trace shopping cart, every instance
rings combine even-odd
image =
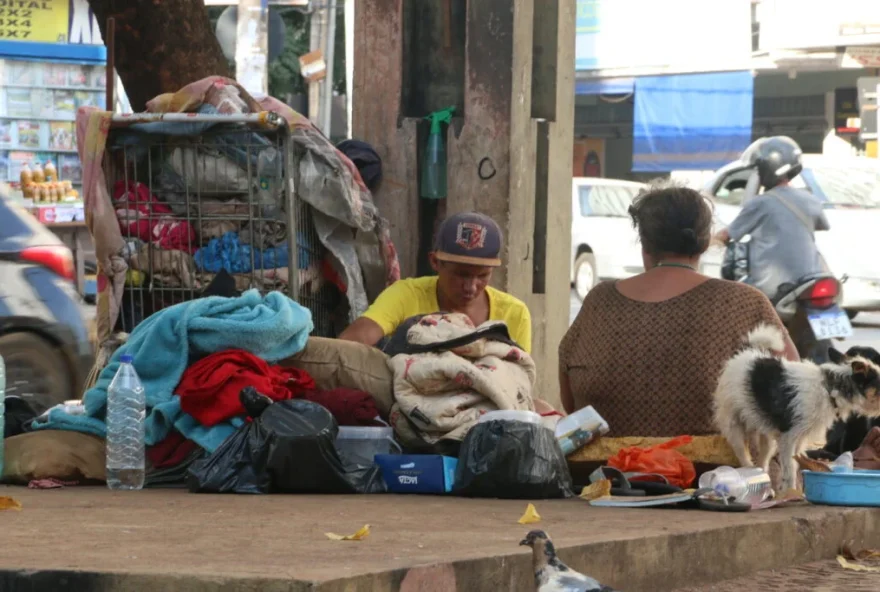
[[[116,330],[130,332],[139,322],[160,309],[206,295],[229,295],[253,288],[265,292],[278,289],[312,311],[316,335],[334,336],[346,320],[344,297],[333,283],[325,281],[330,266],[313,224],[310,206],[296,194],[297,153],[286,122],[271,112],[240,115],[202,114],[138,114],[113,116],[104,155],[104,174],[126,246],[124,255],[129,266]]]

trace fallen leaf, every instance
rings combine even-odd
[[[533,504],[529,503],[524,514],[518,521],[519,524],[530,524],[539,522],[541,518]]]
[[[802,470],[807,470],[817,472],[831,472],[832,470],[829,463],[824,461],[811,459],[805,455],[799,455],[794,457],[796,461]]]
[[[880,550],[870,549],[865,549],[858,551],[853,551],[852,544],[853,546],[854,541],[842,545],[840,551],[840,555],[844,557],[845,559],[855,561],[862,561],[880,558]]]
[[[20,511],[22,507],[21,503],[11,497],[4,496],[0,496],[0,511],[5,510],[11,510]]]
[[[609,496],[611,492],[611,481],[606,479],[602,479],[591,484],[591,485],[584,487],[579,496],[582,499],[586,501],[591,501]]]
[[[856,571],[865,572],[880,573],[880,567],[870,566],[865,565],[857,563],[851,562],[841,555],[838,555],[837,558],[838,563],[845,569]]]
[[[781,501],[789,501],[800,500],[805,499],[804,494],[800,490],[794,489],[790,489],[785,491],[780,495],[775,498]]]
[[[353,534],[349,535],[340,535],[332,533],[325,533],[325,535],[328,539],[336,541],[346,541],[350,540],[355,541],[359,541],[367,537],[370,533],[370,525],[367,524]]]

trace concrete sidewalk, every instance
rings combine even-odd
[[[531,527],[517,524],[527,502],[414,496],[208,496],[173,490],[122,492],[82,487],[43,491],[0,486],[0,495],[10,495],[23,503],[22,511],[0,511],[0,590],[151,591],[307,591],[533,591],[530,554],[517,544]],[[807,506],[743,514],[677,510],[599,509],[576,499],[535,502],[543,521],[533,527],[544,529],[554,538],[563,559],[573,567],[627,592],[660,592],[726,580],[756,572],[833,558],[841,542],[853,540],[857,547],[880,546],[880,510]],[[373,527],[369,537],[359,542],[329,541],[323,533],[351,534],[367,523]]]

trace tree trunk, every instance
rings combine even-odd
[[[133,110],[137,112],[144,110],[147,101],[159,94],[176,91],[188,84],[212,75],[234,77],[211,28],[206,8],[202,0],[88,0],[99,24],[103,38],[107,39],[107,21],[109,17],[115,17],[115,67],[121,79]]]

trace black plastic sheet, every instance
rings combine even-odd
[[[231,436],[209,457],[195,464],[187,474],[187,484],[190,491],[206,493],[369,493],[384,491],[384,486],[378,468],[347,467],[340,458],[334,446],[339,427],[330,412],[320,405],[305,400],[288,400],[275,402],[250,387],[242,390],[240,397],[245,410],[253,420],[240,428]]]
[[[479,423],[470,430],[461,445],[454,493],[467,496],[518,499],[542,499],[572,497],[572,482],[566,459],[557,442],[553,431],[541,425],[514,421],[491,421]]]

